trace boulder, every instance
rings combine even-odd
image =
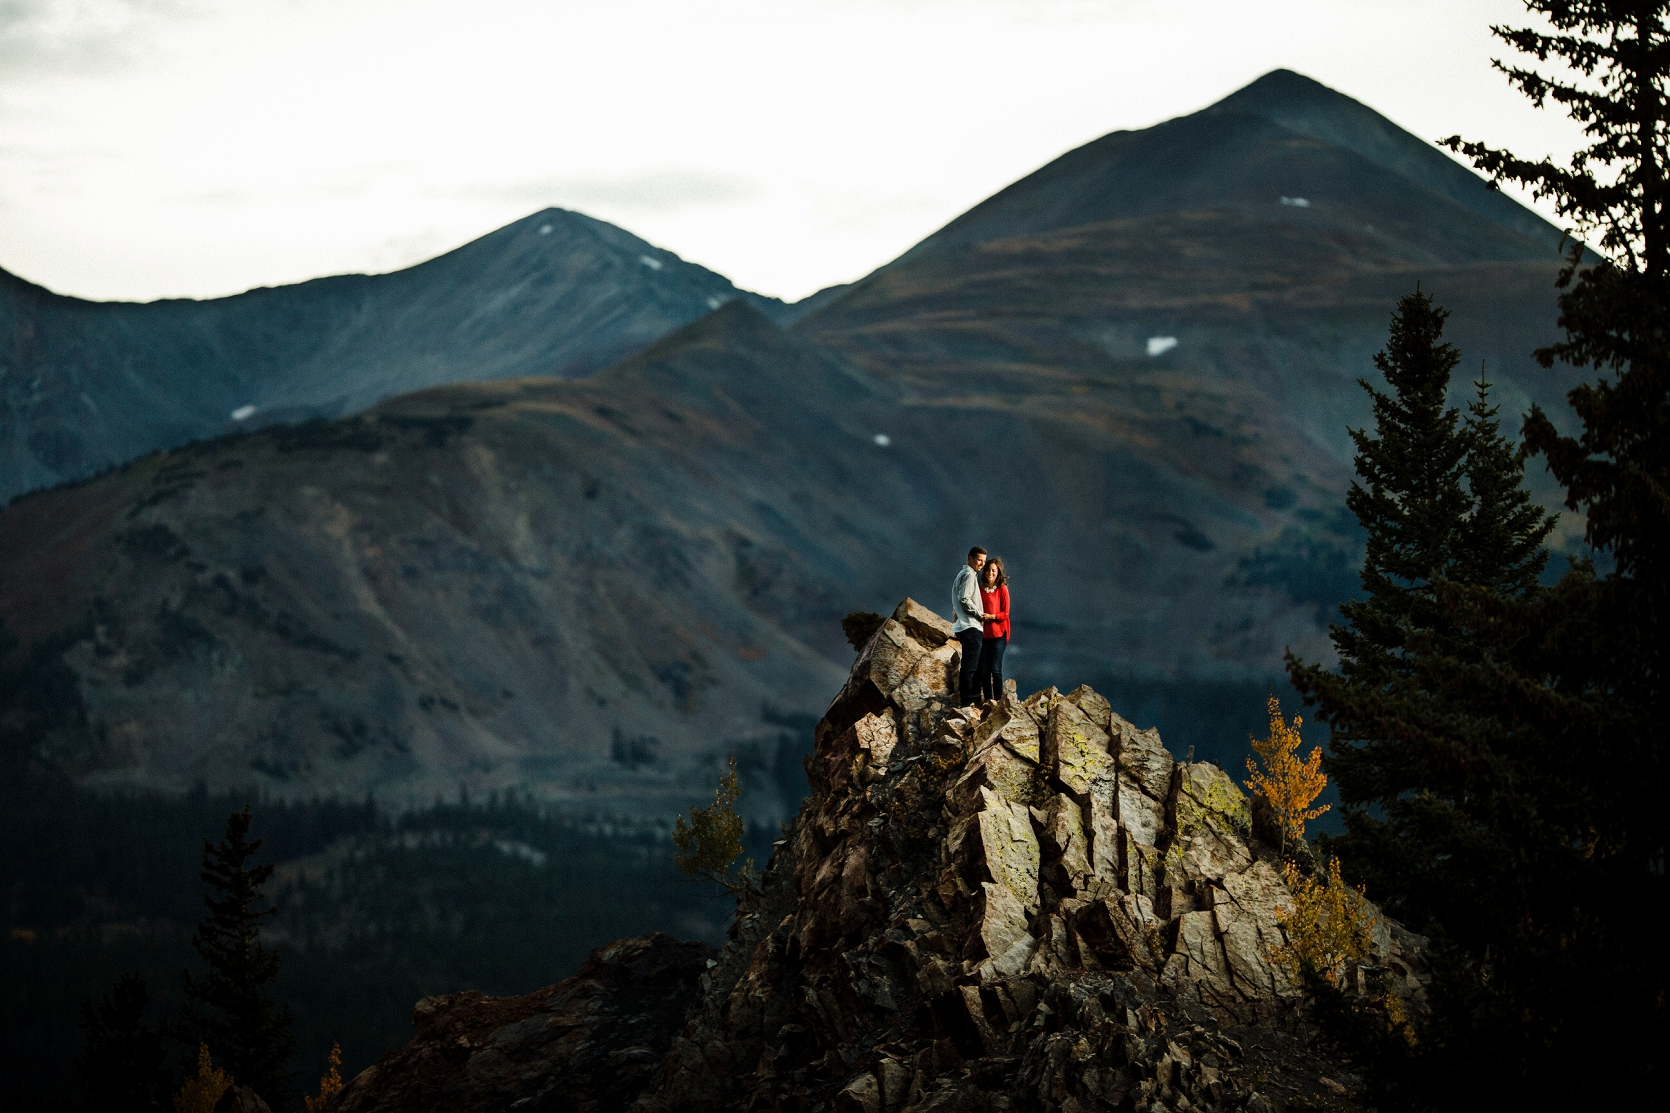
[[[884,771],[899,737],[893,717],[884,708],[882,713],[865,714],[832,741],[809,758],[806,764],[810,782],[826,791],[845,791],[855,784],[862,784]]]
[[[952,830],[948,843],[950,854],[961,863],[971,884],[989,881],[1005,886],[1022,908],[1029,912],[1038,909],[1038,875],[1041,859],[1029,809],[1023,805],[1003,799],[988,788],[982,788],[980,809],[958,822]]]
[[[893,693],[912,673],[916,664],[928,651],[911,637],[903,624],[888,618],[861,651],[846,682],[834,698],[819,725],[819,732],[836,736],[865,715],[879,712],[888,707]]]
[[[986,715],[975,729],[971,744],[975,754],[1000,741],[1035,765],[1040,760],[1040,732],[1037,724],[1027,707],[1011,699],[1005,699]]]
[[[1095,877],[1101,881],[1117,885],[1121,883],[1123,876],[1120,847],[1121,837],[1119,829],[1110,806],[1098,796],[1092,796],[1088,808],[1089,819],[1088,830],[1092,870]]]
[[[1123,895],[1092,901],[1074,912],[1072,928],[1104,968],[1117,970],[1132,970],[1140,967],[1158,971],[1162,960],[1159,924],[1146,898]]]
[[[1133,839],[1145,846],[1154,846],[1158,844],[1161,834],[1165,829],[1165,808],[1161,802],[1147,795],[1137,783],[1121,776],[1116,783],[1117,817],[1120,827],[1129,833]]]
[[[1156,800],[1165,800],[1168,794],[1175,760],[1164,746],[1156,729],[1140,731],[1116,714],[1111,716],[1110,734],[1114,741],[1118,769],[1121,780],[1133,782],[1149,797]]]
[[[1170,805],[1174,828],[1165,860],[1168,880],[1216,881],[1249,867],[1253,859],[1246,841],[1250,834],[1251,816],[1247,799],[1231,778],[1215,764],[1201,762],[1179,766]]]
[[[953,641],[952,623],[908,596],[894,611],[892,618],[906,629],[908,634],[924,647],[934,649]]]
[[[892,693],[891,699],[904,713],[915,713],[935,701],[953,704],[958,682],[959,643],[951,641],[930,650],[917,659]]]
[[[1220,993],[1233,992],[1223,947],[1217,935],[1213,913],[1206,911],[1187,912],[1177,919],[1175,945],[1163,971],[1163,980],[1172,985],[1179,985],[1186,982],[1207,984]]]
[[[1037,724],[1043,724],[1047,719],[1054,704],[1063,698],[1054,686],[1034,693],[1026,698],[1022,705]],[[1011,681],[1005,681],[1005,688],[1007,692]]]
[[[1229,968],[1237,989],[1249,999],[1290,996],[1298,992],[1284,965],[1273,960],[1273,953],[1286,942],[1278,919],[1292,910],[1292,898],[1280,876],[1267,863],[1259,861],[1245,871],[1225,876],[1222,889],[1213,888],[1213,910],[1215,925],[1222,938]]]
[[[254,1090],[246,1086],[234,1085],[227,1090],[215,1104],[213,1113],[271,1113],[270,1107]]]
[[[1131,893],[1153,899],[1157,895],[1161,857],[1159,851],[1151,845],[1141,842],[1130,829],[1121,828],[1118,833],[1120,866],[1119,873],[1121,884]]]
[[[1115,770],[1109,736],[1069,698],[1054,701],[1046,722],[1041,751],[1042,763],[1056,786],[1068,793],[1082,805],[1088,805],[1093,795],[1110,804],[1114,794]]]
[[[1090,848],[1081,807],[1074,799],[1064,794],[1057,794],[1045,805],[1038,833],[1042,858],[1046,864],[1045,869],[1054,884],[1069,893],[1083,888],[1092,873]]]
[[[999,958],[1009,955],[1018,943],[1033,944],[1029,933],[1027,910],[1008,885],[982,881],[974,903],[974,930],[970,937],[968,957],[975,959],[984,957]]]
[[[881,1090],[875,1075],[868,1073],[860,1075],[849,1083],[837,1094],[834,1105],[835,1113],[881,1113]]]
[[[1065,697],[1082,711],[1091,722],[1106,734],[1111,734],[1113,715],[1111,703],[1087,685],[1081,685]]]
[[[956,814],[964,815],[979,807],[982,790],[990,791],[1003,800],[1028,805],[1042,796],[1043,788],[1041,776],[1035,763],[1013,749],[1003,741],[996,741],[979,750],[969,761],[966,769],[948,793],[950,803]]]

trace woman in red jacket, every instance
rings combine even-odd
[[[988,618],[983,627],[983,635],[975,684],[976,694],[982,698],[1001,700],[1004,696],[1002,660],[1010,638],[1010,597],[1002,558],[993,556],[988,560],[982,572],[980,585],[983,609]]]

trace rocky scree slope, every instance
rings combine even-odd
[[[30,494],[0,512],[0,621],[17,657],[50,646],[65,703],[32,758],[86,786],[183,792],[198,782],[299,798],[327,792],[400,807],[459,792],[530,791],[576,812],[663,818],[709,792],[727,752],[743,753],[755,821],[776,825],[793,814],[805,793],[800,730],[785,749],[780,726],[762,719],[763,704],[815,721],[813,694],[834,689],[851,659],[838,620],[867,597],[848,589],[895,546],[888,510],[905,484],[866,474],[873,403],[861,381],[735,301],[633,360],[585,380],[530,379],[454,386],[399,398],[355,419],[257,431],[152,457],[78,487]]]
[[[967,709],[948,706],[961,651],[943,618],[907,599],[869,642],[817,729],[817,748],[807,763],[814,791],[778,845],[768,869],[741,900],[729,943],[699,977],[689,1013],[651,1084],[631,1102],[582,1097],[572,1108],[657,1113],[763,1109],[876,1113],[909,1110],[1249,1109],[1351,1107],[1354,1078],[1315,1047],[1301,996],[1272,951],[1285,941],[1279,918],[1292,902],[1264,828],[1235,782],[1214,764],[1175,762],[1153,730],[1137,730],[1091,689],[1047,690]],[[1347,986],[1375,976],[1416,1013],[1425,1006],[1425,941],[1382,917],[1375,928],[1373,966],[1347,970]],[[451,1068],[455,1098],[432,1109],[483,1109],[470,1086],[505,1086],[504,1047],[527,1043],[531,1020],[475,1037]],[[336,1110],[401,1110],[384,1065],[353,1080]],[[595,1062],[614,1012],[602,996],[588,1017],[540,1022],[550,1027],[595,1024],[590,1039],[564,1038]],[[419,1004],[420,1034],[401,1062],[416,1062],[439,1014],[478,1006],[450,999]],[[630,1047],[612,1047],[634,1079],[653,1037],[648,1019]],[[628,945],[672,955],[671,941],[646,939]],[[566,1065],[525,1067],[542,1079]]]

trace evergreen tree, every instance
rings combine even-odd
[[[1473,856],[1459,856],[1453,802],[1469,795],[1468,772],[1479,764],[1478,745],[1455,702],[1442,698],[1452,674],[1479,658],[1459,637],[1442,591],[1454,582],[1521,591],[1533,584],[1542,566],[1538,550],[1552,524],[1521,493],[1522,459],[1502,438],[1482,386],[1466,420],[1447,401],[1449,381],[1460,354],[1441,339],[1447,312],[1418,290],[1400,300],[1391,322],[1387,347],[1375,357],[1391,393],[1364,384],[1375,414],[1375,431],[1353,430],[1358,477],[1346,500],[1367,533],[1361,598],[1340,605],[1343,622],[1330,628],[1341,661],[1337,673],[1288,656],[1292,683],[1331,727],[1331,751],[1324,766],[1340,791],[1348,834],[1332,849],[1393,913],[1420,923],[1451,909],[1440,907],[1443,895],[1461,895],[1453,881],[1435,885],[1432,871],[1452,872]]]
[[[1326,768],[1342,795],[1347,833],[1326,846],[1389,912],[1439,936],[1455,976],[1435,989],[1435,1000],[1463,1002],[1478,970],[1475,959],[1514,934],[1530,911],[1526,888],[1555,875],[1561,842],[1539,830],[1539,802],[1558,796],[1537,737],[1502,715],[1501,660],[1522,652],[1525,636],[1476,603],[1530,605],[1543,597],[1537,582],[1548,560],[1542,546],[1554,520],[1533,503],[1523,485],[1524,454],[1506,439],[1482,378],[1465,418],[1444,403],[1458,353],[1440,339],[1445,313],[1418,291],[1399,302],[1387,347],[1376,360],[1393,393],[1373,391],[1376,432],[1354,431],[1359,479],[1347,500],[1368,534],[1362,598],[1341,606],[1343,623],[1330,630],[1341,660],[1337,673],[1288,657],[1293,682],[1333,730]],[[1471,1087],[1476,1078],[1501,1089],[1500,1073],[1459,1070],[1449,1051],[1467,1044],[1475,1066],[1485,1059],[1468,1019],[1439,1009],[1421,1034],[1419,1071],[1384,1043],[1372,1058],[1399,1071],[1402,1101],[1417,1093],[1437,1104],[1483,1100]]]
[[[84,1000],[81,1006],[81,1023],[86,1041],[77,1061],[86,1085],[84,1109],[122,1113],[162,1108],[166,1104],[171,1082],[166,1066],[167,1054],[159,1027],[145,1020],[150,998],[144,982],[137,973],[124,973],[97,1005]]]
[[[1574,241],[1559,279],[1561,341],[1534,354],[1545,368],[1562,361],[1598,375],[1567,395],[1583,427],[1576,436],[1564,437],[1538,407],[1526,419],[1524,440],[1566,490],[1566,506],[1585,515],[1587,541],[1616,562],[1604,577],[1582,561],[1552,590],[1514,598],[1463,588],[1449,592],[1449,614],[1466,637],[1495,647],[1470,693],[1480,714],[1516,753],[1514,793],[1497,798],[1517,803],[1514,869],[1501,869],[1493,887],[1508,913],[1468,927],[1475,942],[1461,951],[1436,1044],[1467,1049],[1470,1069],[1520,1079],[1543,1098],[1589,1092],[1581,1064],[1605,1057],[1619,1064],[1618,1083],[1653,1086],[1662,1056],[1667,986],[1663,948],[1640,943],[1655,935],[1666,913],[1665,680],[1670,574],[1670,336],[1670,0],[1528,0],[1553,32],[1495,27],[1496,35],[1539,62],[1559,61],[1556,73],[1495,63],[1539,108],[1551,99],[1581,123],[1590,142],[1564,167],[1453,138],[1445,142],[1500,182],[1523,184],[1571,222]]]
[[[289,1065],[295,1053],[289,1010],[276,1007],[269,989],[281,967],[278,956],[259,941],[260,921],[274,913],[260,891],[274,869],[270,864],[251,868],[248,864],[262,840],[247,841],[252,818],[248,806],[229,815],[222,841],[213,845],[205,837],[202,879],[211,890],[204,899],[210,913],[194,934],[193,946],[207,968],[201,980],[186,970],[183,975],[186,998],[179,1023],[179,1037],[188,1046],[205,1045],[214,1061],[224,1066],[239,1085],[251,1087],[277,1109],[287,1102]]]
[[[1514,597],[1525,597],[1535,588],[1550,559],[1543,544],[1556,522],[1532,498],[1524,483],[1525,450],[1517,447],[1502,434],[1498,407],[1489,404],[1489,385],[1482,376],[1474,384],[1478,396],[1469,404],[1464,432],[1467,448],[1465,475],[1473,505],[1461,532],[1451,581]]]
[[[1670,0],[1538,2],[1528,6],[1545,16],[1558,34],[1497,29],[1504,38],[1540,60],[1556,56],[1587,80],[1549,78],[1529,69],[1501,67],[1540,106],[1546,96],[1565,106],[1592,141],[1565,169],[1475,145],[1460,146],[1497,179],[1522,183],[1551,200],[1600,251],[1600,259],[1586,261],[1575,246],[1561,277],[1560,318],[1563,340],[1535,354],[1546,368],[1560,361],[1598,373],[1567,396],[1583,427],[1577,436],[1564,437],[1538,407],[1526,421],[1525,439],[1566,491],[1566,505],[1585,516],[1588,544],[1615,559],[1615,569],[1582,594],[1590,610],[1564,616],[1567,625],[1583,624],[1599,654],[1581,720],[1604,731],[1592,752],[1605,766],[1589,765],[1594,809],[1584,841],[1619,883],[1640,885],[1654,916],[1665,912],[1665,859],[1670,837],[1670,810],[1663,807],[1670,627],[1670,21]],[[1629,770],[1628,776],[1593,777],[1604,766]],[[1660,1002],[1664,995],[1663,966],[1654,975]]]

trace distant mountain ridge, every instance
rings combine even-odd
[[[98,303],[57,295],[0,270],[0,499],[90,474],[149,452],[252,425],[344,416],[398,394],[442,384],[538,374],[572,378],[596,372],[727,301],[740,297],[770,315],[786,309],[782,302],[740,290],[723,277],[604,222],[562,209],[546,209],[417,266],[388,274],[336,276],[210,300],[173,299],[147,303]]]
[[[1347,428],[1372,420],[1362,389],[1398,298],[1420,285],[1452,310],[1447,336],[1465,355],[1453,398],[1463,401],[1481,361],[1507,426],[1534,401],[1558,416],[1576,372],[1539,366],[1529,352],[1555,338],[1556,235],[1534,218],[1481,219],[1500,195],[1467,195],[1437,151],[1397,160],[1421,145],[1379,118],[1356,149],[1326,139],[1370,110],[1305,78],[1275,75],[1238,103],[1086,144],[1012,185],[873,274],[784,312],[740,296],[599,375],[456,384],[393,398],[356,417],[223,440],[139,462],[80,488],[33,494],[0,514],[0,618],[21,647],[41,645],[75,677],[76,704],[42,758],[93,785],[257,784],[280,795],[375,791],[382,800],[516,786],[571,808],[664,815],[738,752],[760,819],[782,818],[804,784],[774,725],[822,711],[774,696],[832,685],[849,662],[839,616],[905,597],[939,601],[970,543],[1003,555],[1015,580],[1016,635],[1007,666],[1025,689],[1084,678],[1176,744],[1232,765],[1281,675],[1284,650],[1326,661],[1333,606],[1357,591],[1361,540],[1343,502],[1353,455]],[[1578,544],[1582,525],[1565,518],[1555,548]],[[1530,480],[1551,509],[1559,502],[1545,475]]]

